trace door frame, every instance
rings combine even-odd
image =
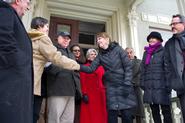
[[[71,44],[79,43],[78,42],[78,21],[76,20],[66,19],[58,17],[51,16],[50,19],[50,26],[49,35],[53,43],[56,43],[57,33],[57,27],[59,24],[68,25],[70,26],[70,32],[69,32],[71,36]]]

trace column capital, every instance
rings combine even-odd
[[[130,11],[128,14],[129,22],[130,26],[136,26],[137,22],[138,19],[139,21],[139,16],[137,12],[133,10],[134,11]]]
[[[137,6],[143,2],[145,1],[143,0],[134,0],[133,4],[131,6],[131,11],[136,11]]]

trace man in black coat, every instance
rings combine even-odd
[[[124,50],[127,52],[128,56],[132,63],[132,73],[133,75],[132,82],[134,86],[134,90],[136,95],[137,101],[137,106],[135,111],[134,114],[136,121],[136,123],[142,123],[146,122],[144,120],[144,107],[142,97],[143,99],[142,91],[140,87],[140,68],[141,60],[136,57],[135,54],[134,49],[130,47],[128,47]]]
[[[175,90],[180,101],[182,114],[183,116],[184,122],[185,120],[185,70],[184,72],[185,64],[185,17],[181,15],[177,14],[179,15],[173,15],[172,18],[171,27],[173,35],[167,42],[165,45],[165,58],[166,74],[167,80],[168,78],[169,85],[171,85],[171,88]]]
[[[32,112],[33,108],[32,106],[33,92],[32,90],[33,88],[32,83],[33,85],[32,77],[33,79],[32,58],[32,49],[31,42],[24,27],[20,17],[24,15],[25,11],[29,10],[29,6],[30,0],[5,0],[0,2],[0,95],[0,123],[32,123]]]
[[[75,109],[75,93],[79,92],[79,99],[81,97],[81,93],[80,78],[79,73],[78,73],[74,71],[65,69],[58,67],[55,65],[51,64],[47,69],[46,67],[47,79],[47,94],[48,98],[47,102],[48,110],[48,123],[65,123],[63,122],[69,123],[73,123],[74,119]],[[60,32],[57,39],[58,45],[56,45],[57,49],[64,55],[69,58],[74,59],[76,59],[75,58],[72,52],[70,52],[69,48],[69,44],[71,40],[71,37],[69,33],[67,32]]]

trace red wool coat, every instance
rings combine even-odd
[[[82,72],[80,74],[80,80],[81,84],[82,94],[87,94],[89,98],[89,100],[88,104],[87,104],[82,101],[81,105],[80,116],[80,123],[107,123],[107,118],[106,103],[105,88],[103,84],[102,79],[104,72],[104,70],[102,66],[99,66],[96,71],[90,74]],[[91,64],[87,63],[86,66],[88,66]]]

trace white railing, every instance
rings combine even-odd
[[[173,123],[183,123],[183,120],[181,114],[180,106],[179,101],[177,97],[173,98],[172,99],[172,115]],[[145,105],[145,122],[148,123],[155,123],[153,122],[152,113],[150,109],[149,105]],[[163,120],[163,117],[162,118]]]
[[[173,97],[171,103],[172,101],[172,115],[173,123],[183,123],[183,120],[181,114],[180,106],[179,101],[177,97]],[[145,123],[155,123],[153,121],[151,109],[150,109],[149,105],[145,105]],[[121,123],[121,119],[119,117],[118,119],[118,123]],[[161,114],[161,116],[163,120],[163,116]],[[133,122],[135,123],[135,121]]]

